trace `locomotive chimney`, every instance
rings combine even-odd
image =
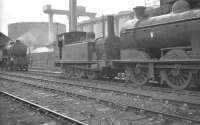
[[[160,0],[160,6],[164,6],[164,0]]]
[[[107,18],[107,22],[108,26],[107,24],[108,28],[108,37],[111,37],[115,35],[114,30],[114,16],[112,15],[108,15]]]
[[[134,8],[133,8],[135,16],[137,19],[141,19],[145,17],[145,9],[147,9],[143,6],[138,6]]]

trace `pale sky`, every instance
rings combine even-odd
[[[68,10],[68,6],[69,1],[67,0],[0,0],[0,31],[6,34],[7,34],[7,25],[11,23],[22,22],[46,22],[48,21],[48,17],[47,15],[43,13],[43,6],[47,4],[51,4],[52,8],[55,9]],[[91,12],[96,12],[98,16],[99,15],[115,14],[119,12],[120,11],[133,10],[131,9],[135,6],[141,5],[145,5],[145,0],[77,0],[78,5],[86,7],[86,11]],[[54,17],[54,22],[59,22],[64,24],[68,24],[68,21],[66,16],[62,16],[58,15]],[[151,1],[156,1],[154,0],[146,0],[147,4]]]

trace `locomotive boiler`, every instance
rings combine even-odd
[[[196,50],[194,51],[193,52],[193,57],[195,53],[198,59],[199,51],[199,45],[197,45],[198,41],[194,41],[197,39],[194,33],[199,33],[200,31],[199,27],[200,25],[199,17],[200,19],[200,13],[199,15],[200,10],[189,10],[191,11],[181,10],[185,12],[178,11],[179,2],[175,3],[172,9],[172,13],[160,16],[153,17],[149,18],[145,17],[144,12],[145,8],[143,7],[139,7],[135,8],[136,18],[132,20],[128,21],[122,29],[121,34],[121,43],[122,49],[132,49],[137,48],[145,49],[147,53],[151,55],[151,57],[160,58],[160,49],[165,48],[171,47],[190,46],[191,42],[196,43],[192,48]],[[189,3],[184,3],[187,4]]]
[[[26,56],[27,48],[27,46],[20,41],[18,40],[15,41],[17,42],[10,42],[5,48],[4,53],[5,55],[9,55],[15,57],[22,57]]]
[[[1,38],[1,43],[5,43],[4,44],[0,50],[1,52],[1,66],[3,69],[14,70],[28,70],[28,63],[27,50],[27,46],[20,41],[18,40],[14,41],[8,37],[4,35],[2,35]]]
[[[190,1],[182,0],[178,0],[173,4],[171,13],[159,16],[152,17],[148,17],[145,13],[145,7],[137,7],[134,9],[135,13],[135,18],[127,22],[122,29],[120,38],[121,40],[121,60],[117,60],[113,61],[113,65],[117,68],[118,67],[124,67],[120,69],[125,71],[126,76],[126,80],[133,82],[139,85],[142,85],[146,83],[150,80],[158,80],[162,84],[166,83],[171,87],[175,89],[181,89],[185,88],[195,82],[193,81],[198,81],[199,75],[198,77],[200,67],[199,63],[200,53],[200,35],[199,37],[200,31],[200,10],[196,5],[193,9],[191,6]]]

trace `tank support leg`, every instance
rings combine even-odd
[[[148,64],[149,74],[149,79],[154,79],[155,78],[154,71],[154,63],[150,63]]]

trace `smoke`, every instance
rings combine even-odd
[[[22,41],[23,43],[29,47],[33,47],[35,48],[45,46],[51,44],[49,40],[48,39],[48,32],[44,32],[40,30],[36,29],[30,29],[29,31],[17,38],[17,39]]]
[[[27,46],[28,46],[28,50],[29,52],[27,53],[36,53],[49,52],[53,52],[53,49],[51,48],[46,47],[46,46],[51,44],[51,42],[49,42],[48,37],[48,32],[46,32],[36,29],[32,29],[30,30],[26,33],[17,38],[17,40],[19,40]]]
[[[53,48],[44,47],[40,47],[35,49],[30,53],[36,53],[49,52],[53,52],[54,51]]]
[[[21,41],[26,45],[29,47],[35,46],[37,41],[37,40],[33,35],[31,32],[29,32],[23,35],[18,38],[17,39]]]

